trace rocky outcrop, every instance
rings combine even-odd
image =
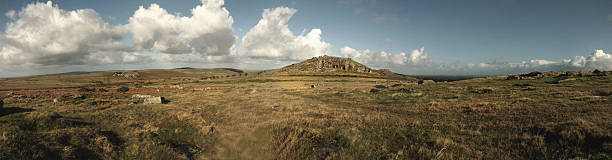
[[[319,57],[315,57],[300,63],[290,65],[281,69],[281,72],[347,72],[360,73],[381,74],[366,66],[354,61],[349,58],[344,58],[328,56],[321,56]]]
[[[126,78],[132,78],[136,79],[141,77],[141,75],[137,72],[114,72],[113,75],[113,77]]]

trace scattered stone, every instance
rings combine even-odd
[[[84,99],[87,98],[83,95],[77,94],[74,95],[73,94],[71,98],[78,100]]]
[[[60,100],[58,98],[54,98],[53,101],[53,103],[59,103]]]
[[[316,88],[316,85],[311,85],[311,88]]]
[[[174,85],[169,87],[172,88],[182,89],[184,88],[178,85]]]
[[[252,89],[250,92],[250,94],[253,94],[257,92],[257,90],[256,89]]]
[[[425,84],[433,84],[436,82],[432,80],[420,80],[419,79],[418,84],[422,84],[420,85]]]
[[[271,108],[274,110],[278,110],[279,108],[279,106],[277,105],[275,105]]]
[[[13,95],[12,97],[17,99],[26,98],[28,97],[25,95]]]
[[[403,84],[394,84],[390,87],[398,87],[402,85]]]

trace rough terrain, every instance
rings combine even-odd
[[[336,61],[317,67],[308,67],[304,70],[292,69],[300,64],[268,72],[246,72],[230,69],[187,69],[104,72],[12,78],[0,80],[0,97],[5,105],[0,111],[0,159],[569,159],[573,158],[612,159],[612,77],[609,72],[549,72],[482,78],[442,83],[424,82],[420,85],[418,79],[381,72],[346,61]],[[144,104],[142,98],[164,97],[163,103]],[[303,64],[321,64],[318,58]]]

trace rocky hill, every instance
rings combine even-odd
[[[288,74],[334,74],[341,73],[364,74],[376,76],[381,76],[390,74],[390,71],[382,70],[378,70],[372,69],[349,58],[345,58],[329,56],[319,56],[306,60],[302,62],[290,65],[277,70],[270,71],[267,73]]]

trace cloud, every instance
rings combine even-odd
[[[608,54],[606,53],[602,50],[595,50],[595,52],[591,55],[586,57],[582,56],[577,56],[572,59],[567,59],[563,61],[564,64],[569,65],[573,67],[589,70],[599,69],[600,70],[612,70],[612,54]]]
[[[283,7],[279,7],[274,9],[265,9],[262,14],[262,19],[254,27],[249,30],[242,40],[243,45],[247,56],[254,58],[274,59],[283,60],[302,60],[323,55],[331,54],[331,45],[321,40],[322,31],[319,29],[313,29],[305,35],[303,34],[296,36],[290,30],[287,23],[296,12],[295,9]]]
[[[424,52],[424,47],[418,50],[414,50],[409,54],[402,52],[398,54],[394,54],[388,53],[384,51],[380,51],[374,52],[368,49],[364,50],[357,50],[347,46],[345,46],[339,50],[340,56],[350,58],[356,61],[367,65],[372,67],[381,68],[395,67],[412,66],[428,66],[431,62],[431,58],[427,56]]]
[[[81,65],[93,63],[104,62],[94,58],[101,56],[96,54],[115,53],[114,56],[124,57],[131,50],[120,41],[124,38],[125,31],[119,27],[113,27],[103,21],[97,13],[91,9],[81,9],[69,11],[63,10],[50,1],[45,3],[38,2],[30,4],[17,13],[14,11],[10,11],[5,14],[13,20],[7,24],[6,29],[0,36],[0,43],[3,46],[0,52],[0,60],[9,65],[21,65],[21,64],[42,66],[55,65]],[[125,61],[112,61],[115,63],[129,63]],[[113,55],[104,55],[106,57]]]
[[[474,64],[467,64],[467,66],[463,72],[471,72],[481,74],[503,74],[518,73],[536,71],[581,71],[579,70],[588,71],[597,69],[600,70],[612,70],[612,55],[606,53],[602,50],[595,50],[595,52],[588,56],[577,56],[573,58],[557,61],[537,59],[534,60],[524,61],[520,63],[515,63],[498,61]]]
[[[140,7],[129,20],[129,24],[125,25],[132,34],[132,41],[136,49],[141,50],[150,50],[167,54],[187,54],[193,56],[201,56],[200,58],[208,56],[222,56],[234,54],[235,50],[235,44],[237,40],[232,29],[233,19],[229,14],[228,10],[223,7],[225,1],[221,0],[202,0],[202,4],[195,7],[192,11],[192,17],[185,17],[178,14],[171,14],[156,4],[151,4],[148,8]],[[172,55],[167,56],[172,58]]]

